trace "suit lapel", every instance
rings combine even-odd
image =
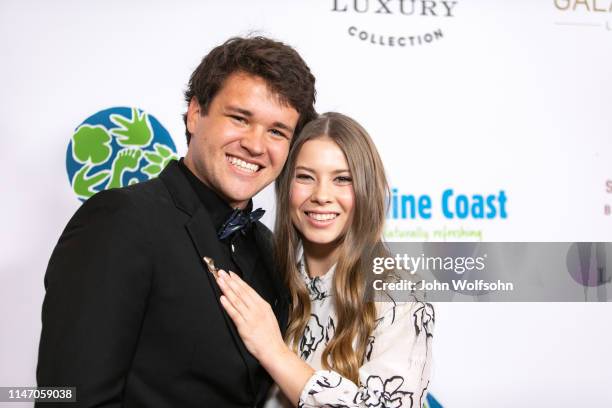
[[[216,299],[215,300],[220,312],[224,317],[227,327],[242,358],[248,373],[251,392],[255,395],[255,387],[254,374],[248,361],[254,359],[244,345],[232,321],[223,308],[220,302],[221,292],[213,276],[208,270],[203,258],[208,257],[220,261],[226,258],[220,247],[210,216],[176,163],[172,161],[160,175],[160,177],[168,189],[177,207],[191,216],[185,226],[197,252],[202,266],[202,272],[210,285]]]
[[[236,245],[238,253],[234,256],[231,256],[233,260],[239,268],[243,279],[246,283],[251,284],[253,278],[253,270],[255,266],[258,256],[256,252],[249,250],[245,250],[244,242],[242,242],[245,238],[241,237],[240,242],[236,242]]]
[[[284,336],[286,330],[288,305],[288,294],[284,286],[280,275],[273,259],[273,250],[271,236],[265,227],[254,223],[254,235],[257,248],[257,254],[259,254],[255,259],[262,263],[266,275],[257,277],[264,280],[271,287],[272,296],[269,300],[271,306],[277,319],[281,332]],[[265,397],[269,384],[266,381],[261,383],[258,392],[257,402],[261,400]],[[252,279],[257,278],[253,276]]]
[[[259,225],[255,224],[255,240],[259,254],[270,254],[270,256],[260,256],[259,258],[263,263],[268,275],[266,278],[271,286],[273,287],[274,297],[270,303],[277,318],[282,333],[284,336],[287,322],[287,310],[289,294],[287,289],[282,281],[282,277],[275,263],[272,255],[274,251],[270,241],[271,235],[266,236],[261,230]]]

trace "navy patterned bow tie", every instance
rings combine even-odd
[[[248,212],[236,208],[225,223],[221,227],[217,233],[219,239],[222,240],[230,236],[239,231],[245,232],[247,227],[251,225],[254,222],[260,219],[266,211],[258,207],[258,209]]]

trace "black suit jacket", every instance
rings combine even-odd
[[[264,370],[245,348],[233,324],[219,303],[220,291],[201,258],[212,257],[220,267],[226,262],[209,215],[176,162],[172,162],[157,179],[124,188],[100,192],[82,205],[67,225],[51,257],[45,278],[46,293],[42,313],[43,322],[37,371],[38,386],[76,386],[78,407],[251,407],[260,405],[271,382]],[[286,293],[272,263],[271,232],[259,221],[253,228],[259,252],[253,259],[241,259],[240,264],[244,278],[273,307],[282,329],[286,324],[287,308]],[[249,273],[255,265],[266,274]]]

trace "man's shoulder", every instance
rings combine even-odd
[[[121,217],[136,218],[140,218],[148,212],[153,211],[166,203],[170,203],[170,196],[162,181],[156,178],[151,180],[120,188],[116,188],[102,191],[96,194],[83,203],[75,215],[76,218],[81,214],[86,214],[95,213],[99,216],[111,215]]]
[[[274,237],[271,230],[264,223],[260,221],[256,221],[255,224],[257,229],[257,233],[264,239],[268,241],[272,241],[273,237]]]
[[[268,261],[265,262],[271,262],[272,257],[274,252],[274,239],[272,231],[264,224],[260,221],[256,221],[254,225],[254,237],[259,253],[262,257]]]
[[[134,184],[129,186],[101,191],[88,200],[88,202],[99,203],[128,205],[129,203],[138,204],[153,203],[162,199],[166,196],[168,196],[168,192],[163,183],[160,179],[156,178],[147,181]]]

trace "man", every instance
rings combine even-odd
[[[188,107],[185,119],[188,148],[184,161],[170,163],[157,179],[129,187],[101,192],[87,201],[70,220],[51,257],[45,278],[46,293],[42,315],[43,324],[37,372],[38,386],[76,386],[77,406],[114,407],[251,407],[260,405],[270,384],[269,377],[247,350],[219,302],[220,292],[203,259],[212,258],[217,267],[237,272],[269,302],[282,325],[286,321],[287,304],[284,288],[273,268],[269,230],[257,220],[259,211],[252,212],[252,197],[276,178],[285,162],[293,135],[314,115],[314,78],[300,56],[288,46],[265,38],[233,38],[210,52],[192,74],[186,96]]]

